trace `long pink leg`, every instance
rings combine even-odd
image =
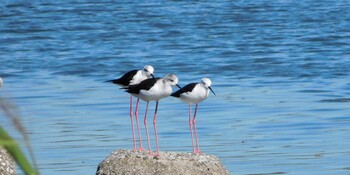
[[[139,101],[140,99],[138,98],[137,100],[135,113],[136,119],[136,121],[138,132],[140,146],[139,150],[141,151],[145,150],[144,149],[142,145],[142,138],[140,130],[139,122],[138,117],[138,111]]]
[[[156,141],[156,144],[157,152],[155,156],[160,156],[159,148],[158,139],[157,129],[155,128],[157,128],[156,125],[156,116],[158,108],[158,102],[157,100],[156,105],[153,121],[154,129]]]
[[[133,150],[136,150],[136,143],[134,129],[133,113],[132,108],[132,96],[130,96],[130,115],[132,128],[133,142]]]
[[[195,153],[195,148],[193,134],[193,129],[192,128],[193,124],[192,121],[193,123],[191,116],[191,112],[192,114],[191,109],[191,104],[189,104],[189,124],[191,136],[192,141],[193,153]]]
[[[146,130],[147,139],[148,143],[148,149],[150,154],[152,154],[151,146],[150,145],[150,141],[148,129],[147,119],[147,115],[149,102],[147,102],[146,107],[145,115],[144,119],[144,123]]]
[[[199,104],[196,104],[195,111],[193,119],[194,130],[196,139],[196,143],[197,149],[195,152],[195,153],[202,154],[199,147],[198,136],[196,128],[196,116],[198,105]]]

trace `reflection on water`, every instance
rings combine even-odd
[[[7,84],[0,90],[0,95],[11,99],[20,106],[24,124],[29,132],[42,174],[94,174],[99,162],[115,149],[132,148],[128,112],[129,96],[117,87],[103,82],[121,75],[131,69],[141,68],[148,63],[155,67],[155,75],[161,77],[168,73],[178,74],[180,85],[198,81],[205,76],[211,79],[217,96],[212,95],[199,106],[197,123],[202,152],[218,155],[232,174],[349,174],[350,165],[349,152],[349,113],[350,83],[348,83],[350,68],[349,54],[350,18],[349,3],[342,1],[321,2],[317,1],[299,2],[285,1],[267,2],[223,1],[219,3],[206,2],[154,2],[144,3],[105,1],[96,2],[84,1],[34,2],[6,1],[0,5],[0,41],[5,44],[0,45],[0,74]],[[167,98],[160,101],[159,112],[157,120],[161,151],[192,151],[187,122],[187,105],[173,98]],[[13,131],[6,121],[0,117],[1,126]],[[140,117],[144,111],[145,103],[141,102]],[[154,103],[150,103],[150,111],[154,111]],[[152,144],[154,138],[151,130]]]

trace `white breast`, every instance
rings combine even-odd
[[[209,89],[205,87],[205,86],[201,84],[197,84],[191,92],[183,93],[180,96],[180,98],[183,102],[191,104],[195,104],[203,101],[208,97],[209,93]]]
[[[164,79],[159,79],[152,88],[151,87],[148,91],[144,90],[140,90],[140,92],[137,96],[143,100],[148,101],[157,101],[163,98],[170,96],[171,92],[172,94],[172,89],[170,85],[162,80]]]
[[[142,81],[148,78],[142,73],[142,70],[140,70],[138,71],[137,72],[134,76],[132,80],[130,81],[130,85],[133,85],[138,84]]]

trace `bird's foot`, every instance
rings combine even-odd
[[[202,155],[202,151],[201,153],[200,149],[198,149],[193,152],[193,153],[198,155]]]
[[[142,152],[146,150],[142,147],[141,147],[137,150],[141,152]]]

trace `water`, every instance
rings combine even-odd
[[[128,104],[129,96],[114,86],[102,81],[121,76],[127,70],[141,68],[148,63],[155,67],[155,75],[161,77],[168,73],[177,73],[181,85],[198,81],[203,77],[211,78],[216,96],[211,95],[199,106],[198,129],[202,151],[219,157],[232,174],[323,174],[342,175],[350,173],[350,115],[349,103],[350,95],[350,58],[350,3],[346,1],[306,1],[298,2],[283,0],[267,2],[259,0],[250,2],[243,1],[191,2],[169,1],[165,2],[99,1],[14,1],[4,0],[0,6],[0,74],[6,81],[0,95],[14,101],[21,109],[22,120],[30,135],[36,157],[42,174],[94,174],[98,163],[115,149],[131,148],[131,134],[129,130]],[[187,123],[187,106],[172,97],[160,101],[158,124],[160,147],[162,151],[191,151],[191,144]],[[21,139],[3,116],[0,123],[17,138]],[[146,104],[141,103],[141,112]],[[153,103],[150,110],[154,109]]]

